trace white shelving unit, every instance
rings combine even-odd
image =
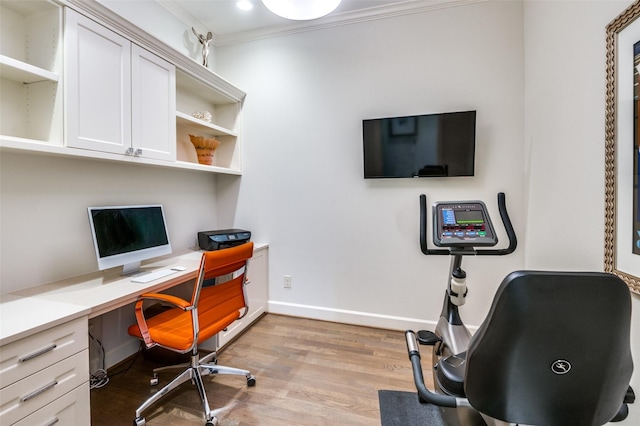
[[[122,18],[98,2],[82,0],[0,0],[0,92],[0,150],[27,153],[31,155],[57,155],[85,159],[125,162],[140,165],[156,166],[235,175],[242,174],[242,147],[241,124],[242,104],[245,93],[200,64],[161,42]],[[69,130],[69,109],[74,100],[65,98],[63,64],[69,52],[64,52],[63,34],[66,30],[63,23],[64,7],[70,8],[155,56],[175,67],[175,136],[175,156],[161,161],[148,155],[128,155],[100,150],[71,148],[65,129]],[[189,134],[216,138],[222,143],[215,152],[213,165],[202,165],[198,163],[195,149],[189,140]],[[212,116],[211,123],[192,117],[197,111],[208,111]],[[173,133],[172,127],[166,132]],[[143,147],[142,152],[149,151]]]
[[[213,167],[219,167],[241,173],[241,159],[238,140],[239,136],[239,121],[241,105],[238,101],[223,94],[214,87],[205,84],[183,72],[176,72],[177,87],[176,98],[176,128],[178,145],[177,156],[179,161],[190,163],[197,163],[197,158],[194,148],[190,141],[189,134],[217,138],[222,144],[215,150]],[[194,118],[193,113],[206,111],[210,113],[212,117],[210,122]]]
[[[63,142],[63,106],[61,78],[62,64],[62,55],[60,45],[62,26],[62,8],[55,3],[44,1],[11,1],[1,0],[0,5],[0,93],[0,141],[6,140],[27,142],[34,141],[44,142],[61,146]]]

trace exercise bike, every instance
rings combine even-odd
[[[598,425],[627,418],[628,404],[634,402],[635,397],[629,383],[633,367],[629,343],[631,304],[628,288],[618,277],[606,273],[518,271],[509,274],[500,285],[486,319],[473,336],[463,322],[459,310],[467,296],[466,272],[462,268],[462,257],[472,255],[502,256],[513,253],[517,246],[517,239],[506,208],[505,195],[499,192],[497,199],[500,217],[509,240],[508,247],[501,249],[486,248],[497,246],[498,239],[485,204],[480,201],[437,202],[432,205],[434,250],[427,246],[427,202],[425,194],[420,196],[420,247],[424,255],[447,255],[451,257],[449,277],[442,310],[434,331],[405,331],[406,343],[419,400],[439,407],[444,421],[448,426],[500,426],[517,424],[553,426]],[[432,346],[432,371],[435,391],[429,390],[424,384],[419,345]]]

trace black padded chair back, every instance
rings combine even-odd
[[[585,273],[517,271],[508,275],[500,285],[487,317],[470,342],[464,384],[467,397],[471,405],[481,413],[508,422],[531,425],[556,426],[578,426],[603,425],[614,417],[622,404],[633,369],[630,345],[631,300],[628,288],[623,281],[614,275],[602,273]]]

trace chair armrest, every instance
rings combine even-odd
[[[145,300],[156,300],[166,302],[180,308],[185,311],[193,309],[192,305],[188,302],[178,297],[166,294],[156,293],[145,293],[138,297],[135,306],[135,312],[136,320],[146,347],[149,348],[153,347],[155,343],[151,338],[146,320],[144,316],[144,312],[143,307]]]
[[[151,300],[156,300],[166,302],[178,307],[184,310],[188,310],[191,306],[190,302],[186,301],[179,297],[167,294],[159,293],[146,293],[138,296],[138,301]]]

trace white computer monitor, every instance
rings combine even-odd
[[[172,251],[162,205],[138,205],[134,206],[88,207],[89,220],[99,269],[102,270],[119,266],[123,267],[122,275],[126,275],[138,272],[142,261],[152,258],[170,254]]]

